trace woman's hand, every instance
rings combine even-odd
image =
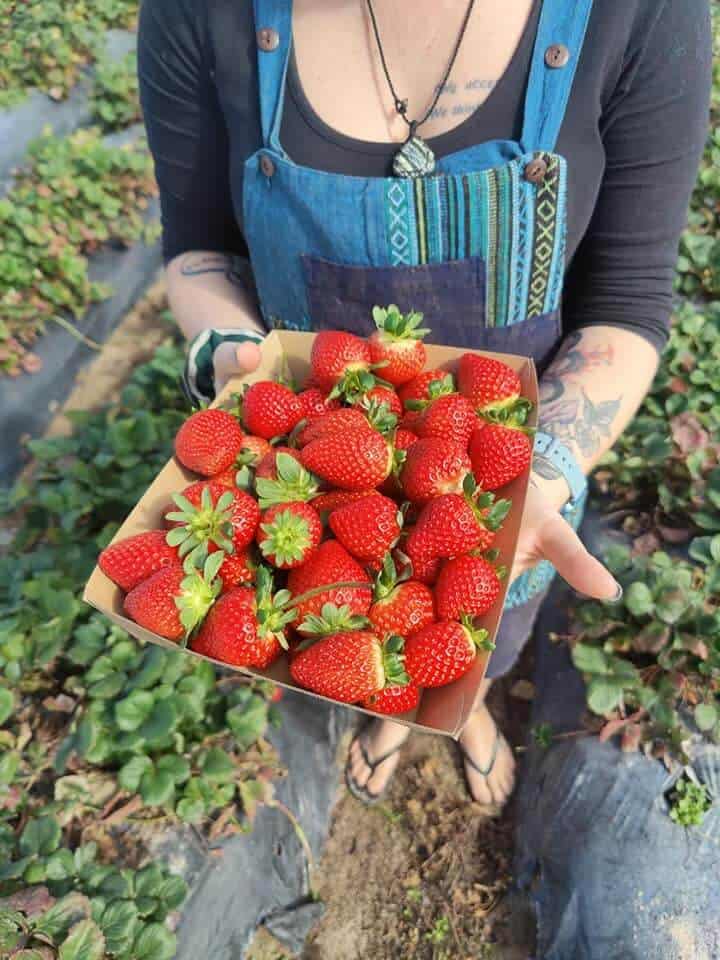
[[[550,561],[567,583],[581,594],[601,600],[616,601],[621,594],[621,588],[610,572],[586,550],[579,537],[558,511],[552,500],[541,487],[542,481],[533,477],[530,483],[519,540],[511,576],[511,581],[542,559]]]
[[[244,343],[238,344],[227,342],[220,344],[214,354],[214,372],[215,388],[218,395],[231,377],[241,377],[253,372],[258,367],[261,357],[259,344],[249,341]]]

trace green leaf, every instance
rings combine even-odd
[[[268,705],[264,698],[253,694],[245,705],[238,704],[227,711],[226,718],[229,727],[236,739],[239,747],[243,750],[249,749],[264,733],[267,727],[268,717]]]
[[[171,775],[165,772],[157,772],[150,770],[143,775],[140,784],[140,791],[143,801],[150,806],[162,806],[171,802],[175,792],[175,783]]]
[[[48,856],[58,848],[61,838],[61,830],[57,821],[53,817],[48,816],[30,820],[26,825],[21,835],[19,845],[20,853],[24,856],[31,856],[35,855]]]
[[[108,951],[114,955],[121,954],[130,948],[136,935],[139,919],[137,909],[133,902],[125,900],[119,900],[108,904],[101,917],[99,923],[105,937]]]
[[[134,942],[133,955],[134,960],[171,960],[176,954],[177,941],[175,935],[162,924],[155,923],[146,925]]]
[[[124,731],[134,731],[141,727],[150,714],[155,704],[154,698],[151,693],[143,690],[135,690],[126,698],[115,703],[115,719],[119,728]]]
[[[715,725],[718,721],[718,710],[714,705],[702,703],[695,707],[694,714],[695,720],[699,729],[705,732],[712,730]]]
[[[175,910],[181,906],[188,894],[188,887],[184,880],[178,876],[168,876],[156,891],[156,895],[163,905],[167,912]]]
[[[155,704],[153,710],[138,731],[150,745],[157,745],[161,743],[171,734],[177,724],[177,713],[172,702],[166,699]]]
[[[573,662],[577,669],[584,673],[593,674],[606,674],[608,671],[607,658],[604,652],[600,648],[581,643],[575,645],[572,650],[572,656]]]
[[[60,948],[58,956],[59,960],[103,960],[105,953],[105,941],[102,933],[98,926],[91,920],[83,920],[72,928],[68,937]]]
[[[166,773],[172,778],[175,783],[181,783],[187,780],[190,775],[190,764],[185,758],[177,755],[167,755],[160,758],[156,761],[156,767],[158,771]]]
[[[204,757],[202,764],[202,770],[204,777],[212,781],[223,782],[232,779],[235,773],[235,766],[225,751],[219,748],[211,748]]]
[[[139,788],[141,777],[152,768],[152,762],[148,756],[142,755],[130,758],[120,769],[118,773],[118,782],[121,787],[131,793],[136,793]]]
[[[90,917],[91,907],[89,899],[78,892],[72,892],[59,900],[42,915],[36,923],[36,929],[55,941],[60,940],[72,926],[82,920]]]
[[[609,714],[619,705],[623,694],[623,687],[607,679],[596,677],[591,680],[587,688],[587,697],[588,705],[593,712],[602,716]]]
[[[640,617],[651,613],[654,608],[654,602],[652,593],[647,585],[641,582],[634,582],[626,590],[624,596],[624,603],[626,607],[633,616]]]
[[[48,880],[53,881],[62,881],[74,875],[75,869],[75,865],[73,855],[69,849],[61,849],[52,854],[48,860],[46,866],[46,875]]]
[[[2,726],[10,717],[14,709],[14,696],[11,690],[4,686],[0,686],[0,726]]]

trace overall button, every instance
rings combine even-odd
[[[257,33],[257,42],[260,49],[266,52],[271,52],[277,49],[279,42],[279,35],[277,31],[271,28],[261,28]]]
[[[524,175],[526,180],[534,184],[538,184],[543,181],[548,171],[548,165],[546,161],[539,156],[528,163],[524,169]]]
[[[262,172],[266,177],[271,178],[275,172],[275,165],[272,159],[267,154],[263,154],[260,159],[260,168]]]
[[[570,57],[570,50],[563,44],[553,44],[547,48],[545,55],[545,62],[547,66],[553,69],[557,69],[565,67],[569,61]]]

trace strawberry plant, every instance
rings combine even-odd
[[[712,806],[712,801],[706,787],[687,777],[682,777],[675,784],[671,797],[670,816],[673,821],[683,826],[698,826],[702,824],[706,814]]]
[[[105,57],[100,58],[95,65],[91,105],[93,116],[104,131],[118,130],[141,120],[137,71],[137,55],[132,51],[118,62]]]

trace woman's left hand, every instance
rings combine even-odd
[[[530,483],[518,545],[511,575],[511,581],[542,559],[549,560],[567,583],[581,594],[601,600],[617,601],[621,594],[621,588],[610,572],[594,557],[589,553],[574,530],[561,515],[549,496],[542,489],[539,481],[533,478]]]

